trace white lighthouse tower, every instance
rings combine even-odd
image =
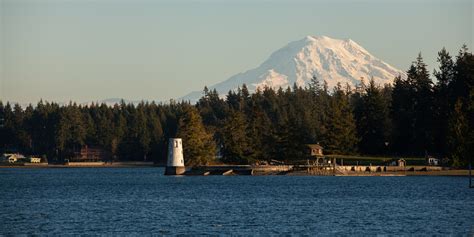
[[[170,138],[169,140],[168,151],[167,164],[166,166],[165,175],[179,175],[184,174],[185,170],[184,159],[183,155],[182,140],[181,138]]]

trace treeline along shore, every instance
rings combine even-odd
[[[306,144],[318,143],[324,147],[325,154],[350,154],[393,157],[423,157],[427,155],[449,159],[449,165],[456,167],[465,167],[474,152],[474,57],[464,45],[456,56],[452,56],[444,49],[438,52],[438,68],[430,73],[420,54],[407,70],[407,77],[397,77],[392,85],[377,85],[370,79],[356,88],[345,85],[328,88],[323,78],[313,78],[307,88],[296,87],[275,90],[267,87],[251,94],[245,85],[235,91],[230,91],[224,98],[214,90],[204,89],[202,97],[195,105],[185,101],[164,103],[144,102],[135,105],[122,102],[111,106],[103,104],[78,105],[72,102],[64,106],[51,102],[39,101],[35,106],[30,105],[25,108],[8,102],[0,102],[0,148],[4,152],[19,152],[43,157],[50,161],[62,161],[71,157],[84,146],[97,147],[109,151],[114,161],[152,161],[163,164],[166,159],[167,143],[169,137],[179,137],[183,139],[184,154],[187,165],[204,165],[218,162],[233,164],[252,164],[259,161],[278,160],[288,162],[307,159]]]

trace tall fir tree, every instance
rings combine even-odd
[[[202,120],[197,110],[194,107],[188,106],[184,110],[184,112],[178,122],[177,137],[183,138],[183,144],[184,154],[186,165],[196,166],[197,165],[206,165],[214,162],[216,153],[216,147],[215,143],[211,134],[207,132],[202,122]]]
[[[409,71],[408,78],[412,81],[415,92],[414,97],[414,104],[415,114],[414,121],[414,133],[415,151],[416,155],[421,155],[430,153],[434,150],[433,127],[434,118],[433,107],[434,106],[433,99],[433,93],[432,86],[433,84],[428,71],[427,66],[423,61],[423,59],[420,53],[413,65],[415,69],[414,72]]]
[[[415,124],[414,123],[415,110],[414,105],[414,91],[408,79],[402,79],[400,76],[395,78],[392,93],[392,101],[390,109],[390,113],[392,120],[392,125],[393,129],[392,138],[393,143],[392,150],[396,155],[413,155],[412,152],[414,148],[414,137],[413,132]],[[412,66],[410,70],[414,69]]]
[[[72,155],[75,151],[79,150],[84,144],[86,136],[86,130],[84,124],[83,117],[79,107],[75,104],[70,103],[69,106],[61,108],[58,115],[58,121],[57,126],[55,132],[55,143],[58,156],[59,160],[63,160],[68,157]]]
[[[222,134],[222,138],[223,142],[221,151],[223,156],[223,160],[226,162],[243,164],[247,164],[252,162],[251,150],[249,138],[247,134],[247,122],[244,114],[240,111],[231,111],[228,116],[224,123]]]
[[[349,101],[348,94],[342,90],[342,89],[339,83],[334,89],[333,94],[329,104],[328,123],[328,130],[325,141],[323,143],[325,146],[327,151],[334,154],[349,154],[355,152],[358,141],[353,113],[352,112]]]
[[[450,145],[450,152],[455,166],[466,166],[470,157],[474,152],[474,70],[474,58],[473,54],[469,52],[466,46],[464,44],[456,58],[454,79],[450,85],[451,98],[456,100],[453,107],[453,111],[450,115],[449,122],[448,142]]]
[[[376,155],[387,154],[390,143],[389,137],[390,131],[390,123],[388,102],[385,99],[382,93],[382,89],[376,85],[372,79],[368,86],[356,105],[355,110],[355,116],[357,123],[358,136],[360,137],[359,146],[359,151],[365,154]]]
[[[147,128],[149,132],[150,139],[149,144],[149,156],[146,158],[151,161],[152,160],[156,162],[162,161],[160,156],[160,152],[161,146],[163,142],[163,131],[161,123],[156,110],[156,103],[151,103],[146,109],[147,124]]]
[[[249,123],[247,127],[248,131],[249,140],[251,149],[250,155],[252,160],[256,160],[260,159],[264,160],[268,160],[272,159],[270,152],[275,144],[274,137],[274,130],[270,119],[267,114],[264,110],[261,105],[263,98],[263,96],[259,94],[253,96],[253,101],[251,106],[252,110],[249,116]]]
[[[435,150],[437,154],[443,157],[447,156],[448,148],[446,140],[448,133],[448,115],[450,113],[453,106],[450,97],[451,92],[450,91],[449,85],[453,82],[455,73],[453,59],[444,47],[438,54],[437,60],[439,64],[439,70],[434,70],[434,75],[437,79],[437,83],[434,87],[433,126],[434,144]]]
[[[469,154],[468,151],[469,150],[467,146],[469,138],[469,127],[467,119],[463,110],[463,104],[462,100],[458,99],[454,106],[454,109],[451,114],[449,122],[448,133],[449,131],[448,144],[451,148],[451,152],[450,156],[453,161],[452,165],[455,167],[462,167],[466,165]]]

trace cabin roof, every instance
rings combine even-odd
[[[321,145],[317,144],[308,144],[306,145],[312,149],[323,149],[323,147]]]

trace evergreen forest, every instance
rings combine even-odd
[[[195,105],[185,101],[170,101],[166,103],[144,102],[137,104],[120,103],[110,106],[103,104],[78,105],[72,102],[66,105],[43,101],[25,107],[7,102],[0,102],[0,151],[5,152],[17,152],[45,157],[50,161],[59,161],[67,159],[85,145],[103,148],[112,154],[116,161],[153,161],[162,164],[166,159],[168,137],[183,137],[185,161],[189,165],[199,165],[221,162],[233,164],[251,164],[258,161],[278,160],[289,162],[307,158],[306,144],[318,143],[323,146],[325,154],[354,154],[368,156],[407,157],[423,157],[427,155],[449,159],[452,166],[463,168],[474,153],[474,57],[464,45],[454,57],[443,48],[438,54],[438,64],[433,72],[429,72],[420,53],[407,69],[407,78],[397,77],[392,84],[378,85],[369,79],[355,88],[343,84],[329,89],[323,78],[313,77],[310,84],[304,88],[296,86],[276,90],[267,88],[250,93],[245,84],[235,91],[229,91],[227,95],[219,95],[216,91],[204,88],[203,95]]]

